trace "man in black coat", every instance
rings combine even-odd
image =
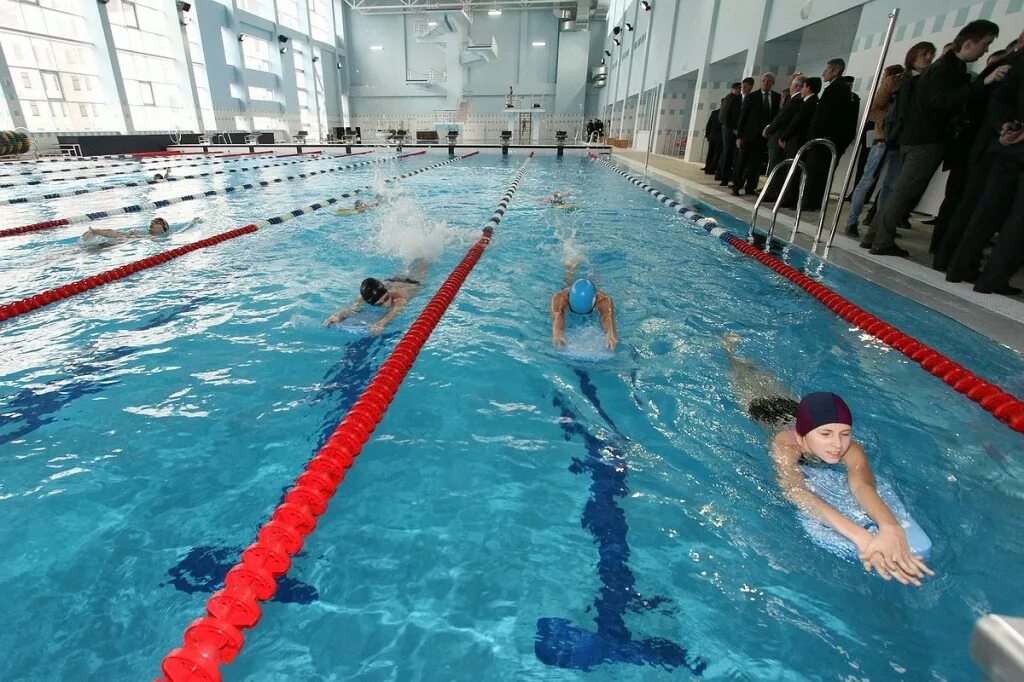
[[[801,73],[792,77],[789,88],[791,95],[788,101],[783,105],[778,115],[773,119],[764,132],[767,138],[768,150],[768,163],[767,172],[770,173],[773,168],[785,158],[785,151],[780,143],[782,134],[787,128],[799,111],[802,100],[802,89],[806,79]]]
[[[816,110],[805,139],[827,138],[836,146],[838,154],[836,163],[856,135],[855,113],[852,118],[849,111],[852,105],[851,90],[848,81],[842,78],[846,62],[837,58],[828,61],[822,75],[822,81],[826,84],[821,92]],[[821,208],[828,177],[830,153],[824,146],[816,145],[805,153],[808,177],[804,200],[804,209],[815,211]]]
[[[708,151],[705,165],[702,170],[706,174],[714,174],[716,171],[721,151],[721,125],[719,117],[720,109],[715,109],[710,115],[705,128],[705,135],[708,145]]]
[[[738,154],[733,177],[732,194],[737,197],[742,187],[748,195],[753,195],[757,190],[758,180],[767,151],[765,131],[773,119],[778,115],[780,107],[780,94],[772,89],[777,78],[771,73],[766,73],[761,76],[759,90],[748,95],[742,105],[737,127],[737,143]]]
[[[739,117],[743,97],[742,92],[744,86],[737,82],[730,85],[730,92],[724,99],[720,110],[719,119],[721,126],[722,150],[715,179],[723,185],[727,185],[731,179],[732,175],[733,161],[735,149],[735,132]],[[751,87],[746,87],[747,93]]]

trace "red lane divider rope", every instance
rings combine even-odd
[[[244,645],[243,629],[254,627],[262,616],[259,602],[272,598],[277,588],[277,579],[289,571],[292,556],[298,553],[372,432],[381,420],[422,348],[490,242],[493,232],[503,218],[533,155],[532,151],[484,227],[481,236],[451,273],[380,367],[324,445],[309,462],[268,522],[258,530],[256,541],[243,552],[241,561],[228,571],[223,589],[215,593],[207,600],[206,615],[192,622],[185,632],[182,646],[168,653],[162,663],[163,682],[217,682],[221,681],[220,664],[232,662]]]
[[[17,317],[58,301],[66,299],[102,285],[125,278],[142,270],[151,268],[199,249],[210,247],[228,240],[256,231],[260,228],[279,224],[318,210],[370,189],[373,185],[367,185],[346,193],[297,209],[201,240],[197,241],[91,276],[0,306],[0,322]],[[386,183],[394,182],[473,156],[475,152],[385,179]],[[426,151],[409,154],[405,156],[416,156]]]
[[[645,182],[602,159],[601,162],[666,205],[741,252],[762,263],[809,293],[831,310],[860,329],[900,352],[958,392],[965,395],[1015,431],[1024,433],[1024,401],[977,375],[938,351],[924,344],[890,324],[857,306],[839,294],[783,262],[729,233],[712,218],[704,217],[665,195]]]
[[[216,158],[220,159],[242,157],[262,155],[273,154],[273,151],[262,151],[258,152],[254,152],[238,153],[220,155]]]

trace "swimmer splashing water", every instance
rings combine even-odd
[[[418,259],[410,266],[411,276],[396,276],[382,280],[370,277],[363,280],[360,287],[360,297],[349,306],[340,310],[325,320],[324,325],[330,326],[341,322],[367,304],[387,309],[387,313],[370,327],[370,334],[379,335],[384,328],[409,302],[422,287],[422,282],[428,272],[426,260]]]
[[[577,261],[572,261],[566,266],[565,281],[568,287],[553,295],[550,302],[550,311],[552,319],[552,342],[555,347],[563,347],[565,342],[566,311],[583,316],[587,316],[594,312],[598,313],[605,336],[605,345],[608,350],[614,351],[617,344],[614,304],[609,296],[597,288],[591,279],[574,279]]]

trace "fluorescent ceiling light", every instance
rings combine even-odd
[[[428,21],[427,24],[428,27],[433,28],[437,26],[439,24],[435,21]]]
[[[491,16],[499,16],[503,13],[500,9],[494,8],[496,9],[491,9],[488,11],[488,15]]]
[[[369,49],[372,51],[381,51],[383,50],[383,46],[381,45],[371,45]]]
[[[546,41],[534,41],[530,44],[535,47],[542,47],[546,45]]]

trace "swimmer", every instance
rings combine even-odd
[[[902,584],[920,586],[922,578],[935,575],[920,557],[912,554],[904,530],[884,501],[878,495],[874,476],[863,447],[852,438],[852,415],[844,400],[832,393],[811,393],[796,403],[787,389],[773,395],[767,392],[747,403],[748,413],[757,424],[776,432],[771,443],[771,455],[780,487],[785,497],[808,515],[821,520],[854,543],[865,571],[874,571],[885,580],[895,579]],[[875,535],[849,519],[808,489],[799,464],[844,465],[850,490],[854,498],[879,528]],[[728,334],[722,342],[729,357],[737,392],[742,394],[744,386],[780,384],[769,373],[736,356],[734,350],[738,337]],[[772,378],[769,384],[762,383],[765,376]]]
[[[552,318],[552,340],[555,347],[565,346],[565,336],[566,310],[579,315],[588,315],[596,311],[599,315],[606,337],[605,347],[611,351],[615,351],[617,340],[613,299],[597,288],[591,279],[575,279],[575,271],[578,261],[572,261],[566,266],[565,281],[567,287],[551,296],[550,311]]]
[[[154,175],[154,181],[169,180],[170,178],[170,169],[169,167],[164,170],[163,174],[159,173]]]
[[[568,200],[573,197],[571,190],[555,190],[549,195],[543,198],[540,202],[556,206],[562,206],[566,204]]]
[[[169,232],[170,226],[164,218],[156,217],[151,220],[146,232],[135,230],[125,231],[90,227],[81,237],[85,242],[99,237],[104,237],[117,240],[124,240],[145,237],[165,236]],[[189,228],[203,221],[202,217],[195,217],[183,229]]]
[[[411,277],[396,276],[382,281],[374,278],[367,278],[362,281],[360,288],[360,297],[351,305],[337,312],[325,320],[324,326],[330,326],[339,323],[362,308],[364,304],[388,308],[388,312],[378,321],[370,326],[370,333],[376,335],[381,333],[386,325],[407,305],[409,301],[420,289],[427,273],[426,260],[416,258],[411,267],[413,272]]]

